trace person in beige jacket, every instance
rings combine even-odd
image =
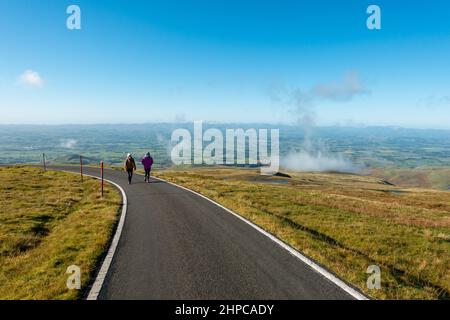
[[[131,154],[128,153],[127,157],[124,163],[124,168],[128,175],[128,183],[131,184],[133,173],[136,170],[136,166],[135,161]]]

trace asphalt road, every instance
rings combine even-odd
[[[105,178],[119,184],[127,194],[128,202],[128,211],[120,240],[98,299],[353,299],[350,295],[255,229],[223,209],[197,195],[167,183],[152,179],[150,184],[144,182],[144,177],[136,174],[132,184],[128,185],[125,172],[105,170]],[[99,169],[84,168],[84,173],[99,176]],[[77,167],[65,167],[62,169],[77,171]]]

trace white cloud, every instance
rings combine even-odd
[[[27,70],[21,74],[18,78],[18,83],[21,85],[31,87],[41,87],[44,85],[44,81],[42,77],[39,74],[39,73],[32,70]]]
[[[288,112],[292,113],[298,124],[301,124],[310,127],[314,126],[316,115],[316,105],[322,101],[329,101],[337,103],[348,102],[358,96],[368,94],[371,92],[367,89],[356,71],[352,71],[345,74],[341,79],[327,83],[319,83],[305,90],[299,87],[288,87],[282,84],[276,83],[272,84],[268,89],[268,93],[271,100],[275,103],[290,107]]]
[[[61,140],[60,143],[60,147],[69,149],[73,149],[76,145],[77,144],[77,140],[73,139],[69,139],[65,140]]]
[[[320,150],[310,151],[312,150],[303,150],[299,152],[291,152],[281,159],[281,166],[290,170],[304,172],[339,172],[356,173],[362,169],[354,165],[350,160],[346,159],[340,154],[329,154]]]
[[[321,84],[317,85],[311,90],[315,96],[321,98],[334,101],[347,101],[351,100],[355,96],[368,93],[368,90],[364,86],[359,77],[358,73],[353,71],[346,74],[343,79],[338,81],[326,84]]]
[[[290,88],[281,83],[274,83],[269,86],[268,91],[269,96],[272,101],[288,105],[305,106],[310,106],[315,104],[320,99],[338,102],[344,102],[349,101],[359,95],[363,95],[371,92],[367,89],[356,71],[352,71],[345,74],[342,79],[327,83],[319,83],[306,90],[299,87]]]
[[[296,171],[306,171],[321,172],[326,171],[349,172],[358,172],[359,168],[353,165],[351,161],[345,158],[340,154],[334,154],[327,152],[327,148],[319,140],[313,139],[316,116],[316,105],[324,101],[329,101],[337,103],[350,101],[360,95],[368,94],[370,92],[361,81],[357,72],[354,71],[346,73],[342,78],[332,82],[326,83],[319,83],[305,90],[299,87],[289,88],[285,86],[275,84],[269,88],[269,95],[272,101],[276,102],[288,107],[290,112],[297,123],[303,127],[304,135],[302,150],[298,151],[290,151],[281,161],[281,165],[288,169]]]

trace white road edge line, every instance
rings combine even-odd
[[[353,288],[333,274],[328,271],[298,251],[274,236],[240,215],[209,198],[197,192],[182,186],[163,179],[151,176],[153,178],[162,181],[185,190],[197,195],[218,206],[246,223],[270,239],[314,270],[346,292],[353,297],[358,300],[369,300],[369,298],[363,294]]]
[[[102,265],[90,290],[88,296],[86,300],[97,300],[99,294],[101,290],[112,261],[114,255],[122,232],[126,216],[127,210],[127,197],[125,192],[121,186],[114,182],[107,179],[103,180],[113,185],[119,189],[122,195],[122,209],[120,219],[118,224],[112,241],[108,250],[107,254],[104,259]],[[78,174],[80,173],[65,170],[61,170],[55,169],[56,170],[68,173]],[[100,180],[101,178],[96,176],[87,174],[83,174],[83,176],[88,176]]]

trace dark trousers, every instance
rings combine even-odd
[[[148,181],[149,181],[150,177],[150,173],[151,169],[145,169],[145,180]]]
[[[133,170],[127,170],[128,177],[128,181],[130,184],[133,176]]]

